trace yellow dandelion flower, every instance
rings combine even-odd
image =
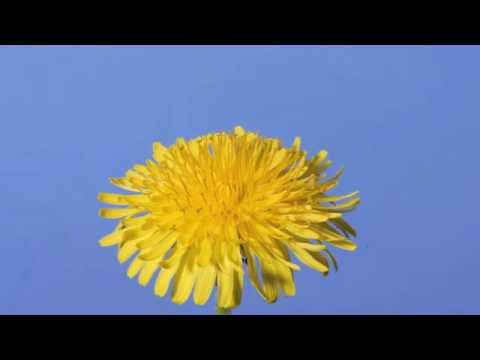
[[[300,138],[296,138],[290,148],[284,147],[280,140],[245,131],[237,126],[232,133],[218,132],[186,141],[182,137],[168,148],[157,142],[153,144],[153,159],[134,166],[121,178],[110,178],[113,185],[136,194],[99,193],[98,201],[125,207],[99,209],[101,217],[120,220],[114,231],[100,240],[102,246],[118,246],[118,259],[121,264],[132,258],[127,273],[129,278],[138,277],[138,282],[145,287],[155,275],[155,295],[165,296],[172,287],[172,302],[179,304],[186,302],[192,294],[195,304],[202,305],[207,302],[214,288],[217,287],[217,305],[220,314],[240,305],[243,290],[245,270],[252,285],[268,303],[274,303],[281,293],[289,297],[296,294],[293,272],[301,268],[291,260],[291,254],[306,265],[327,276],[331,266],[338,268],[328,245],[352,251],[357,246],[349,239],[357,233],[343,218],[343,214],[354,209],[359,202],[358,192],[340,196],[330,196],[325,194],[337,185],[342,169],[327,180],[324,172],[331,164],[326,151],[321,151],[309,160],[300,147]]]

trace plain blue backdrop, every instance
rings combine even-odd
[[[333,171],[343,164],[347,168],[337,193],[360,190],[362,201],[357,211],[347,217],[359,231],[357,252],[335,251],[341,269],[327,278],[305,267],[296,275],[297,295],[293,298],[282,298],[274,305],[265,304],[248,283],[239,314],[357,314],[480,313],[480,251],[478,209],[480,110],[480,47],[451,46],[1,46],[0,51],[0,181],[2,197],[0,211],[0,314],[213,314],[215,297],[203,308],[190,301],[181,307],[154,295],[152,287],[143,288],[125,276],[127,266],[116,263],[115,248],[99,248],[98,239],[112,230],[115,222],[98,218],[97,192],[115,190],[106,178],[120,176],[132,165],[151,157],[151,143],[158,140],[169,146],[178,135],[189,138],[213,131],[230,130],[236,125],[290,142],[298,135],[310,155],[327,148],[334,163]]]

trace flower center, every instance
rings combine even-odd
[[[249,202],[245,195],[245,192],[242,188],[242,186],[222,183],[220,183],[211,191],[205,191],[201,192],[200,196],[192,196],[191,201],[196,213],[199,217],[218,221],[227,218],[237,220],[240,214],[244,212]]]

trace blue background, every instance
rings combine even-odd
[[[0,181],[2,198],[0,210],[0,314],[209,314],[214,312],[214,296],[204,308],[194,305],[192,301],[180,306],[153,295],[152,285],[147,290],[125,276],[127,266],[116,263],[115,248],[99,248],[97,240],[112,229],[114,221],[98,218],[97,192],[116,190],[106,181],[109,176],[121,176],[130,166],[151,156],[151,143],[157,140],[170,145],[177,136],[191,137],[218,130],[229,130],[237,125],[289,142],[298,134],[310,155],[327,148],[334,163],[333,170],[344,164],[347,168],[337,193],[361,190],[362,202],[358,210],[347,217],[359,231],[357,252],[335,251],[341,270],[327,278],[305,267],[296,275],[297,297],[280,299],[274,306],[265,304],[248,283],[239,314],[355,314],[480,313],[478,209],[480,89],[480,48],[455,46],[191,46],[0,46]]]

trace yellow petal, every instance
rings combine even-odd
[[[283,291],[283,293],[287,296],[294,296],[296,292],[295,283],[293,278],[293,274],[292,270],[285,266],[281,264],[275,264],[276,267],[277,281],[281,287]]]
[[[168,291],[168,290],[171,280],[175,274],[177,270],[177,266],[167,269],[161,269],[155,283],[155,294],[162,297],[165,296]]]
[[[187,146],[185,139],[183,137],[179,137],[176,139],[176,143],[179,148],[181,148],[186,147],[186,144]]]
[[[156,229],[152,228],[148,229],[134,228],[136,229],[131,229],[124,231],[123,235],[122,242],[121,244],[130,243],[134,243],[136,247],[138,247],[138,243],[153,236],[155,233]]]
[[[153,247],[161,243],[166,240],[168,240],[172,237],[174,237],[178,234],[174,231],[170,231],[158,230],[159,231],[155,232],[153,236],[147,239],[140,242],[139,242],[137,246],[141,249],[148,249]]]
[[[130,242],[123,244],[120,248],[117,254],[117,258],[120,263],[123,263],[127,261],[131,256],[135,254],[138,250],[134,242]]]
[[[357,232],[356,231],[348,222],[341,218],[336,218],[338,219],[334,219],[330,220],[340,229],[343,230],[346,235],[349,234],[353,236],[357,236]]]
[[[125,200],[123,196],[119,194],[107,193],[99,193],[97,196],[97,200],[101,202],[107,203],[115,205],[128,205],[127,201]]]
[[[107,219],[115,219],[119,218],[136,214],[142,211],[141,209],[131,208],[103,208],[99,210],[99,216],[103,217]]]
[[[184,216],[184,214],[180,211],[173,211],[171,212],[162,214],[162,216],[157,219],[157,223],[159,226],[170,227],[176,222]]]
[[[166,147],[164,146],[159,142],[155,142],[153,145],[153,157],[155,161],[160,162],[163,160],[163,155],[168,151]]]
[[[182,257],[187,250],[186,248],[181,248],[177,246],[176,245],[173,249],[171,254],[168,259],[160,261],[160,266],[163,268],[172,268],[178,265]]]
[[[329,221],[339,218],[343,217],[341,212],[330,212],[328,213],[327,214],[327,215],[329,219]]]
[[[322,253],[316,252],[310,252],[310,255],[314,258],[320,263],[324,265],[326,268],[330,269],[329,266],[329,264],[326,258]],[[329,269],[327,272],[323,272],[323,275],[326,276],[329,274]]]
[[[195,304],[200,305],[204,305],[208,300],[211,294],[215,284],[216,276],[216,272],[214,266],[210,265],[199,269],[198,279],[195,284],[194,295],[194,300]]]
[[[328,206],[320,205],[315,206],[316,209],[327,212],[341,212],[343,213],[348,212],[354,210],[355,206],[360,202],[360,198],[356,198],[341,204]]]
[[[354,251],[357,247],[357,245],[353,242],[346,238],[342,238],[338,239],[328,239],[324,240],[327,241],[332,245],[339,248],[350,251]]]
[[[151,220],[151,215],[145,215],[145,216],[129,218],[126,218],[120,221],[126,226],[129,226],[142,225],[148,221],[150,218]]]
[[[184,258],[175,276],[172,292],[172,301],[177,304],[181,304],[185,303],[188,299],[193,289],[196,274],[195,269],[191,270],[187,265],[188,261],[188,256],[184,256]]]
[[[179,230],[179,240],[178,238],[179,243],[187,245],[191,243],[192,237],[196,235],[196,231],[201,224],[198,222],[189,222],[180,229]]]
[[[318,189],[319,189],[320,192],[326,192],[333,188],[338,184],[338,180],[343,173],[344,172],[344,168],[343,167],[339,169],[334,176],[325,182],[320,185]]]
[[[285,160],[288,153],[286,149],[282,148],[276,152],[270,165],[269,166],[270,169],[273,169]]]
[[[142,184],[145,179],[145,174],[142,173],[132,169],[130,170],[129,170],[125,173],[125,177],[128,181],[134,185],[137,184]],[[138,169],[138,164],[137,167]]]
[[[243,293],[244,279],[243,280],[244,274],[240,247],[237,245],[232,245],[229,252],[232,266],[234,267],[233,274],[233,296],[234,308],[240,305]]]
[[[147,166],[139,164],[137,164],[133,166],[133,170],[140,174],[145,176],[149,176],[151,175],[149,170]]]
[[[128,180],[120,178],[109,178],[109,181],[114,185],[124,190],[135,192],[139,192],[136,186],[135,186],[128,181]]]
[[[244,249],[245,256],[247,260],[247,266],[249,278],[251,283],[260,295],[265,299],[265,296],[262,287],[260,286],[258,274],[256,266],[256,262],[254,256],[248,246],[242,246],[243,251]]]
[[[271,246],[275,256],[268,260],[271,262],[277,262],[286,267],[292,270],[296,271],[300,271],[301,267],[292,262],[288,253],[289,240],[291,242],[291,237],[286,241],[281,240],[281,243],[275,243]],[[302,242],[307,242],[302,239],[301,238]]]
[[[356,191],[349,194],[340,196],[326,196],[322,194],[318,196],[319,200],[323,202],[334,202],[342,200],[355,196],[359,194],[359,191]]]
[[[300,267],[298,265],[284,259],[285,258],[279,257],[281,258],[276,258],[277,262],[278,261],[285,266],[290,269],[295,271],[299,271],[300,269]]]
[[[140,285],[145,286],[148,284],[153,275],[158,269],[158,262],[154,261],[149,261],[151,262],[146,262],[141,271],[139,275],[138,282]]]
[[[300,241],[296,244],[300,247],[306,250],[313,251],[315,252],[325,250],[327,247],[325,245],[321,244],[314,244],[306,242],[300,242]]]
[[[240,126],[236,126],[234,129],[234,134],[238,136],[241,136],[245,134],[245,133],[244,129]]]
[[[292,145],[292,150],[297,151],[301,150],[300,149],[301,143],[301,138],[297,136],[297,138],[296,136]]]
[[[330,167],[333,163],[333,161],[331,160],[327,160],[317,167],[316,172],[318,174],[322,173],[324,171]]]
[[[324,222],[329,220],[329,216],[325,214],[313,212],[310,213],[309,213],[298,215],[296,217],[297,219],[306,221],[315,222]]]
[[[174,244],[176,240],[176,232],[172,232],[166,236],[163,233],[163,239],[161,239],[160,243],[151,250],[147,252],[143,255],[141,255],[141,259],[144,260],[162,259],[163,257],[170,249]]]
[[[138,257],[136,257],[129,266],[127,271],[127,275],[130,279],[131,278],[135,277],[142,268],[144,266],[145,262]]]
[[[303,228],[292,224],[288,224],[284,227],[293,234],[300,237],[307,239],[319,239],[319,235],[314,231],[308,228]]]
[[[267,303],[274,303],[278,299],[279,291],[278,287],[277,278],[278,278],[276,265],[267,261],[262,260],[264,259],[259,259],[261,267],[263,280],[263,291],[265,295]]]
[[[235,307],[234,288],[234,280],[233,267],[226,263],[224,271],[220,271],[217,278],[218,282],[217,306],[221,308],[231,308]]]
[[[225,224],[225,232],[226,238],[228,238],[231,242],[236,243],[238,243],[238,234],[236,224],[235,224],[232,222],[227,222],[229,223]]]
[[[334,267],[335,271],[338,271],[338,265],[336,260],[333,254],[327,249],[325,249],[325,251],[328,255],[329,256],[332,263]]]
[[[234,306],[232,307],[236,307],[240,305],[242,297],[244,284],[243,281],[243,271],[240,271],[234,270],[233,297]]]
[[[336,211],[341,211],[346,212],[351,210],[357,205],[360,203],[360,198],[356,198],[344,203],[342,203],[342,204],[329,207],[329,209],[333,209]]]
[[[210,262],[212,254],[212,247],[210,243],[207,243],[211,240],[206,238],[204,239],[205,243],[204,245],[200,247],[200,251],[197,259],[198,263],[199,266],[203,267],[207,266]]]
[[[226,261],[230,263],[230,264],[234,269],[234,270],[240,272],[238,273],[243,273],[242,264],[240,253],[240,249],[239,249],[238,245],[234,244],[235,245],[227,245],[225,250],[226,252]]]
[[[160,176],[160,172],[159,167],[156,163],[148,159],[147,158],[146,162],[148,170],[151,172],[152,176],[156,177]]]
[[[317,168],[327,157],[328,156],[328,152],[325,150],[321,150],[312,160],[311,166],[315,168]]]
[[[323,273],[325,273],[329,271],[328,267],[327,267],[316,259],[307,251],[298,246],[293,240],[290,244],[290,248],[291,248],[296,257],[308,266],[314,269]]]
[[[105,247],[115,245],[121,242],[122,238],[123,232],[119,231],[115,231],[105,236],[101,239],[99,241],[100,246]]]

